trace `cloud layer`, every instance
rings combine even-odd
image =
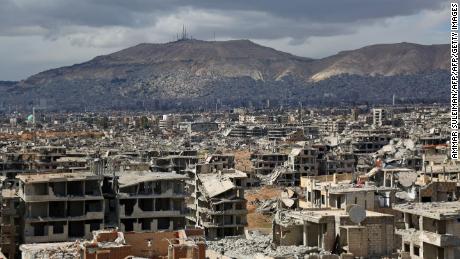
[[[204,39],[250,39],[260,43],[299,55],[317,57],[333,54],[339,50],[354,48],[374,43],[409,41],[428,44],[448,42],[447,30],[449,14],[447,1],[419,0],[389,0],[383,1],[361,0],[310,1],[300,0],[281,1],[277,0],[200,0],[53,0],[0,0],[0,55],[3,57],[0,62],[0,80],[19,80],[44,69],[84,61],[96,55],[104,54],[142,42],[164,42],[174,40],[184,24],[195,38]]]

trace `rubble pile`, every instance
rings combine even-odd
[[[25,246],[23,249],[23,254],[30,255],[30,258],[54,259],[71,259],[80,258],[79,248],[79,244],[77,241],[72,243],[68,243],[46,244],[34,244],[29,247]]]
[[[257,209],[256,210],[258,213],[267,214],[271,213],[275,211],[277,207],[277,199],[270,199],[262,201],[258,200],[254,201],[255,205],[257,205]]]
[[[276,247],[272,245],[272,236],[256,233],[248,234],[248,238],[234,237],[229,237],[216,241],[208,241],[207,244],[208,248],[224,255],[236,258],[253,258],[257,254],[273,257],[290,257],[301,258],[312,253],[318,253],[319,251],[317,247],[298,246],[280,246]]]

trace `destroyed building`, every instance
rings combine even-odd
[[[396,230],[396,235],[400,236],[402,240],[401,249],[401,254],[407,258],[441,258],[452,259],[457,258],[460,253],[460,210],[460,202],[432,202],[430,203],[414,203],[397,205],[393,208],[403,214],[404,222],[404,228]]]
[[[139,232],[143,231],[174,230],[185,228],[185,198],[186,194],[184,191],[186,176],[173,173],[158,173],[145,171],[143,172],[121,172],[118,178],[119,190],[117,194],[119,223],[121,231],[134,231]]]
[[[231,236],[242,235],[247,224],[246,214],[247,216],[246,201],[244,194],[244,181],[247,177],[246,173],[233,169],[225,169],[217,167],[212,164],[199,164],[192,168],[188,172],[191,178],[187,182],[187,187],[190,194],[190,198],[186,204],[190,211],[188,218],[188,225],[200,227],[204,228],[206,237],[210,239],[220,238],[226,236]]]
[[[281,153],[276,152],[272,153],[262,153],[256,152],[252,154],[251,155],[252,169],[253,173],[257,174],[266,175],[271,174],[276,167],[284,165],[285,161],[287,161],[288,157],[288,155]]]
[[[335,174],[330,176],[302,177],[301,182],[301,186],[304,192],[304,199],[300,200],[299,206],[306,209],[311,208],[331,208],[344,209],[351,205],[358,205],[367,210],[374,211],[381,211],[387,208],[391,208],[395,201],[395,194],[398,190],[397,188],[378,186],[367,184],[352,184],[352,174]]]
[[[287,163],[287,167],[294,171],[298,172],[297,179],[299,185],[300,183],[300,177],[303,176],[314,175],[318,175],[318,164],[316,160],[318,156],[318,150],[312,147],[306,147],[302,148],[293,148],[291,152],[288,157]]]
[[[180,173],[187,168],[188,165],[192,164],[196,164],[198,161],[197,152],[193,150],[185,150],[174,153],[170,153],[163,156],[161,155],[152,159],[152,170],[158,172],[173,172]]]
[[[323,251],[328,251],[334,254],[346,254],[353,257],[375,258],[379,258],[392,255],[394,251],[394,218],[392,215],[355,209],[359,213],[348,212],[344,209],[339,210],[335,209],[308,210],[298,211],[279,211],[274,218],[273,227],[273,244],[280,246],[286,246],[291,245],[313,247],[317,247]]]
[[[235,168],[235,156],[232,154],[211,154],[213,155],[209,155],[206,159],[206,163],[210,164],[221,163],[224,169],[228,169]]]
[[[23,238],[25,243],[58,242],[81,238],[89,238],[91,235],[91,231],[103,228],[104,220],[104,198],[102,194],[102,177],[89,172],[81,172],[77,173],[59,173],[18,175],[19,187],[18,195],[23,203],[25,212],[24,217],[24,221]]]

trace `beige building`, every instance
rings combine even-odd
[[[402,240],[401,251],[402,258],[424,258],[429,259],[433,258],[452,259],[457,258],[460,254],[460,202],[432,202],[428,203],[416,203],[396,205],[394,209],[402,213],[404,218],[404,229],[396,229],[396,235],[400,236]]]
[[[91,237],[91,231],[101,229],[104,223],[104,199],[101,189],[102,176],[95,175],[88,172],[81,172],[77,173],[47,173],[27,175],[18,175],[19,187],[18,194],[24,204],[25,213],[24,216],[24,226],[23,233],[24,243],[58,242]]]
[[[317,247],[322,251],[327,251],[337,254],[347,253],[350,258],[360,257],[369,258],[379,258],[392,255],[394,248],[394,218],[392,215],[379,213],[370,211],[366,211],[365,219],[359,225],[353,222],[347,212],[343,209],[323,209],[319,210],[288,211],[278,211],[273,222],[273,243],[278,246],[288,246],[292,245],[299,246]]]
[[[391,208],[395,201],[396,188],[388,187],[382,187],[371,185],[356,185],[351,183],[352,178],[352,174],[335,174],[330,176],[302,177],[301,180],[301,187],[304,193],[304,198],[299,201],[299,206],[303,208],[331,208],[344,209],[351,205],[358,205],[367,210],[376,211],[381,211],[387,208]]]
[[[287,167],[292,170],[298,172],[300,176],[317,175],[318,173],[318,165],[317,161],[318,151],[316,148],[310,147],[305,147],[303,148],[294,148],[289,155],[287,162]]]
[[[252,169],[253,173],[257,174],[266,175],[271,174],[276,167],[284,165],[284,163],[288,158],[289,157],[285,154],[279,153],[253,153],[250,158],[252,163]]]

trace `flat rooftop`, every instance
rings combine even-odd
[[[425,217],[440,220],[460,218],[460,204],[459,200],[454,202],[441,202],[419,203],[410,203],[395,205],[393,208],[398,211],[411,214]]]
[[[124,172],[121,172],[116,175],[120,176],[118,181],[121,188],[130,186],[135,185],[141,182],[149,182],[167,180],[184,180],[189,178],[187,176],[174,173],[167,172],[161,173],[163,172],[140,171],[128,171]]]
[[[97,175],[91,172],[68,172],[64,173],[47,173],[25,174],[20,174],[15,177],[25,183],[36,183],[48,182],[71,181],[94,180],[102,179],[102,176]]]
[[[345,209],[331,209],[317,209],[297,211],[284,211],[280,212],[283,216],[282,222],[286,221],[287,225],[288,224],[296,222],[298,224],[303,224],[304,221],[319,223],[332,218],[341,217],[348,217],[349,215]],[[371,211],[366,210],[366,218],[379,217],[393,217],[393,215],[387,214]]]

